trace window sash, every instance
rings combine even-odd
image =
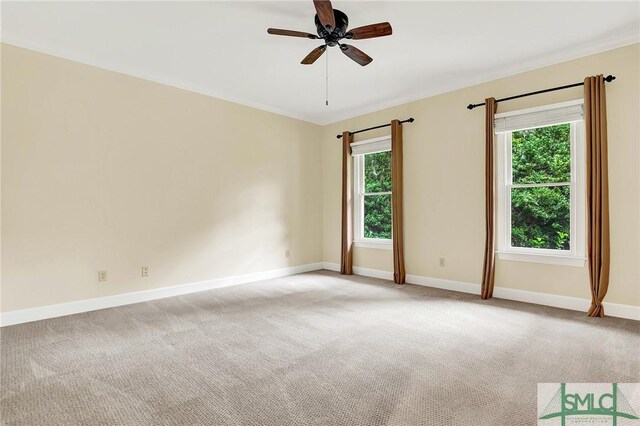
[[[386,192],[374,192],[368,193],[364,192],[361,194],[365,196],[380,195],[390,195],[393,193],[390,191]]]
[[[571,182],[551,182],[547,183],[542,183],[520,184],[507,184],[507,187],[511,189],[512,188],[527,188],[544,187],[565,186],[571,185]]]
[[[541,253],[561,255],[573,254],[576,250],[575,231],[576,227],[575,220],[575,184],[576,180],[575,165],[575,139],[576,128],[575,123],[571,123],[570,131],[571,181],[568,185],[564,183],[559,184],[555,183],[535,184],[513,184],[512,132],[522,129],[505,132],[506,142],[505,146],[507,167],[506,184],[506,199],[507,203],[505,223],[507,228],[506,239],[506,247],[508,252],[518,252]],[[512,245],[512,215],[513,208],[511,200],[512,196],[512,189],[520,187],[541,187],[543,186],[570,186],[570,213],[569,250],[551,249],[545,249],[515,246]],[[533,128],[546,127],[544,126],[535,126]]]
[[[584,258],[585,254],[585,237],[586,229],[584,219],[585,212],[584,199],[584,194],[580,193],[584,186],[578,184],[578,178],[582,180],[586,178],[584,172],[584,147],[582,147],[584,128],[583,122],[571,122],[570,138],[571,172],[571,182],[554,182],[527,184],[513,184],[511,133],[519,128],[506,132],[498,133],[498,150],[497,154],[498,178],[498,225],[497,229],[498,237],[498,253],[532,255],[540,255],[553,257]],[[570,249],[566,250],[533,248],[512,246],[512,212],[511,193],[513,188],[542,187],[557,187],[560,186],[570,186]],[[537,125],[530,128],[546,127],[544,125]]]
[[[364,236],[364,199],[366,196],[383,195],[392,195],[392,191],[378,192],[372,192],[368,193],[364,191],[365,177],[365,155],[379,152],[390,151],[390,145],[388,149],[369,152],[362,154],[353,155],[354,167],[354,242],[371,243],[378,244],[382,246],[390,245],[392,239],[370,238]],[[375,141],[383,139],[391,140],[388,137],[372,139]],[[366,145],[368,141],[364,141],[361,145]],[[353,143],[352,148],[353,151]]]

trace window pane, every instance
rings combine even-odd
[[[569,182],[571,175],[570,134],[570,124],[557,125],[512,132],[512,175],[514,184]]]
[[[370,238],[391,239],[392,233],[391,197],[391,195],[368,195],[364,197],[364,238]]]
[[[364,170],[365,176],[365,193],[380,192],[391,192],[391,154],[390,150],[385,152],[382,152],[365,155],[365,166]]]
[[[556,186],[548,187],[512,188],[511,193],[512,206],[511,217],[512,226],[511,243],[512,247],[521,247],[566,250],[570,250],[570,186]]]

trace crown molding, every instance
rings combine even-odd
[[[89,61],[63,49],[56,48],[4,34],[0,35],[0,42],[105,70],[153,82],[267,112],[317,125],[324,126],[334,124],[350,119],[450,92],[521,74],[527,72],[601,53],[634,44],[640,43],[640,36],[635,29],[611,37],[602,39],[597,43],[586,43],[535,57],[528,61],[519,62],[507,67],[501,67],[491,71],[475,75],[471,78],[461,79],[455,82],[443,83],[436,89],[430,89],[416,92],[409,96],[395,98],[378,102],[370,102],[362,108],[353,108],[344,113],[336,113],[330,120],[316,119],[289,111],[254,102],[250,100],[214,91],[183,81],[171,80],[159,75],[116,64],[100,64],[94,61]]]
[[[124,66],[120,66],[112,64],[106,65],[101,64],[81,58],[76,55],[62,49],[54,48],[50,48],[41,44],[23,40],[12,36],[3,35],[0,39],[1,43],[29,50],[43,54],[108,71],[151,82],[197,94],[274,114],[318,125],[320,124],[306,117],[266,105],[245,99],[224,94],[200,87],[187,82],[168,79],[162,76],[142,71]]]
[[[370,103],[364,108],[351,109],[349,113],[337,114],[335,119],[325,122],[319,122],[315,124],[326,125],[335,124],[340,122],[383,110],[400,106],[409,103],[418,101],[443,94],[479,85],[559,64],[602,53],[635,44],[640,43],[640,34],[626,33],[614,38],[604,39],[598,44],[585,44],[534,58],[528,61],[516,63],[512,66],[499,68],[494,72],[489,72],[477,75],[472,78],[459,80],[455,83],[445,83],[436,89],[420,91],[408,96],[375,103]]]

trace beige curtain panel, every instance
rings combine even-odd
[[[342,139],[343,143],[342,156],[342,216],[341,239],[341,256],[340,273],[344,275],[352,275],[353,271],[353,255],[352,251],[353,231],[353,216],[351,199],[352,195],[351,146],[350,148],[353,137],[347,130],[343,135]]]
[[[593,77],[587,77],[584,81],[584,105],[587,151],[587,218],[588,228],[587,233],[590,286],[592,301],[588,314],[591,317],[604,317],[604,309],[602,303],[607,292],[609,283],[610,253],[609,213],[608,170],[608,153],[605,84],[603,74]]]
[[[485,204],[485,218],[486,222],[485,229],[485,244],[483,268],[483,276],[481,290],[481,299],[488,299],[493,296],[495,269],[495,213],[494,166],[494,118],[497,108],[497,101],[493,98],[487,98],[485,101]]]
[[[397,284],[404,284],[406,277],[404,258],[404,238],[403,205],[403,148],[402,125],[399,120],[393,120],[391,124],[392,146],[392,237],[394,269],[394,282]]]

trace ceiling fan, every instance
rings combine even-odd
[[[329,0],[313,0],[316,12],[315,23],[317,30],[317,35],[304,32],[271,28],[266,31],[270,34],[277,35],[299,37],[313,39],[324,39],[324,44],[311,51],[300,63],[307,65],[312,64],[325,52],[327,47],[339,46],[342,52],[351,59],[362,66],[369,64],[373,59],[356,47],[339,42],[343,39],[359,40],[392,35],[392,26],[387,22],[378,23],[355,28],[347,31],[348,23],[348,16],[341,11],[333,8]]]

